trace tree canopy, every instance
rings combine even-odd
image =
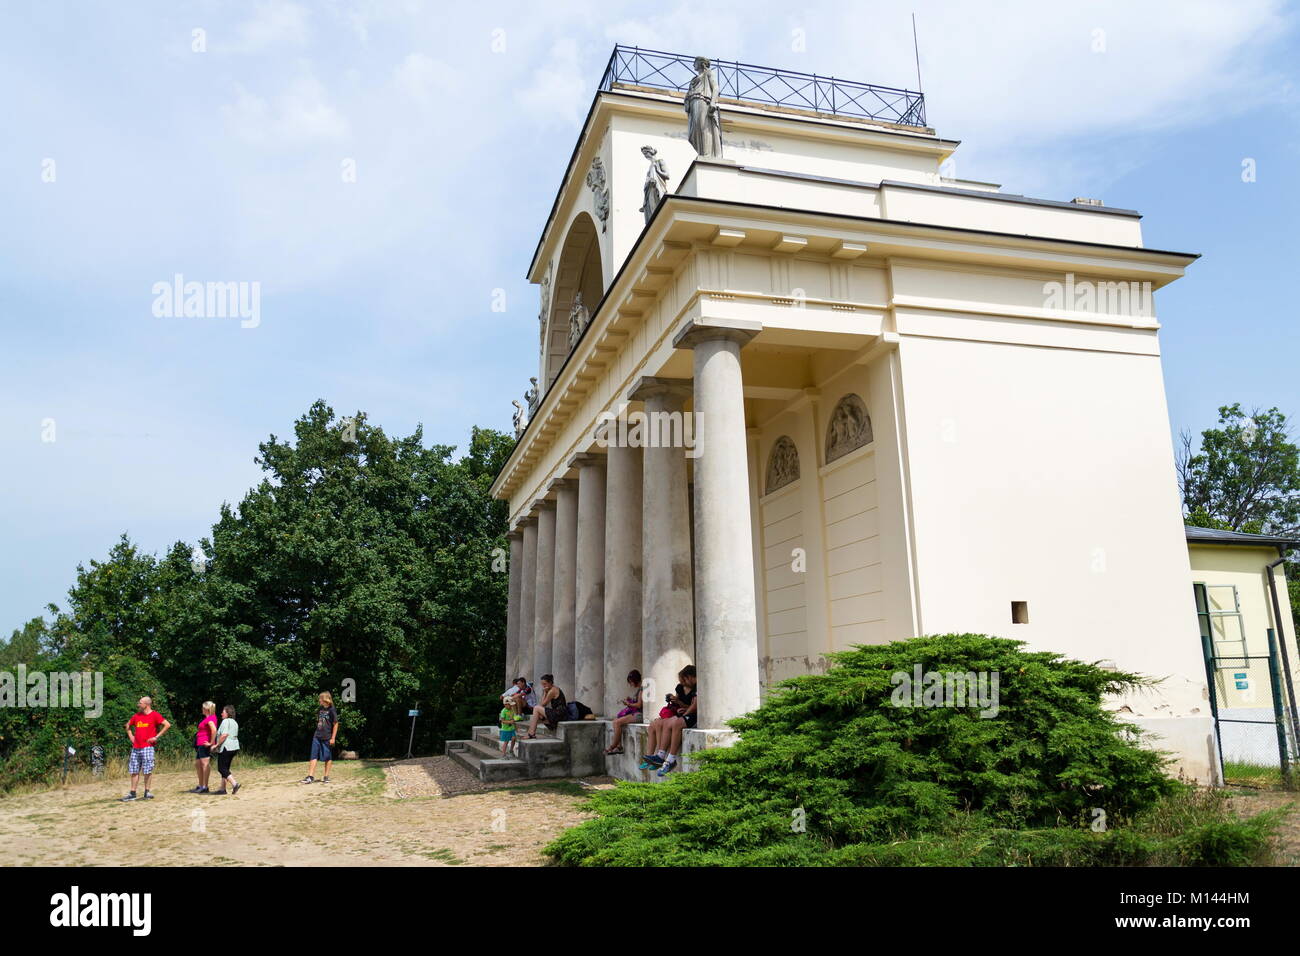
[[[266,475],[235,507],[223,503],[210,535],[193,545],[178,541],[161,557],[143,552],[124,534],[104,558],[79,567],[64,610],[50,604],[52,622],[30,621],[0,652],[8,657],[59,659],[95,669],[124,658],[141,664],[167,689],[159,707],[173,722],[188,727],[203,700],[237,704],[245,745],[261,753],[286,754],[302,750],[313,725],[318,692],[329,689],[341,710],[340,743],[370,755],[404,752],[409,728],[408,708],[422,709],[417,746],[434,747],[473,696],[499,690],[507,584],[505,503],[492,500],[488,488],[514,443],[504,434],[474,427],[463,456],[450,446],[424,446],[421,428],[406,438],[391,438],[361,414],[341,419],[321,400],[295,423],[292,438],[268,437],[255,457]],[[131,703],[143,692],[124,687]],[[100,736],[113,742],[111,727]]]
[[[1285,415],[1276,408],[1246,414],[1239,403],[1219,408],[1219,427],[1203,430],[1199,448],[1193,448],[1191,434],[1184,431],[1178,465],[1180,488],[1189,523],[1226,530],[1285,535],[1300,535],[1300,449],[1292,439],[1290,426]]]

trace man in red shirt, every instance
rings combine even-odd
[[[153,799],[150,783],[155,761],[155,743],[172,726],[163,716],[152,708],[151,697],[142,697],[138,703],[138,712],[127,721],[125,728],[132,745],[132,750],[128,766],[131,783],[130,793],[122,798],[123,802],[137,800],[137,784],[142,773],[144,778],[144,799]]]

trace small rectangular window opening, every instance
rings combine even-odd
[[[1028,605],[1026,601],[1011,601],[1011,615],[1013,624],[1025,624],[1029,623]]]

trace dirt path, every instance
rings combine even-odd
[[[117,802],[127,787],[120,779],[0,799],[0,845],[7,847],[9,864],[30,865],[347,865],[545,865],[541,850],[556,834],[584,819],[583,796],[588,787],[607,782],[550,781],[489,789],[444,756],[410,762],[336,762],[330,784],[299,785],[304,769],[302,763],[271,765],[235,773],[242,786],[238,796],[200,796],[184,792],[194,784],[193,775],[177,772],[154,775],[154,801]]]

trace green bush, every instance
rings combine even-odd
[[[104,746],[106,757],[128,755],[130,748],[125,729],[126,720],[137,711],[139,697],[151,696],[157,710],[174,725],[159,743],[156,749],[160,757],[189,754],[197,715],[179,715],[170,710],[169,695],[147,665],[127,655],[110,655],[95,665],[69,656],[25,661],[30,670],[76,673],[86,669],[103,673],[103,710],[98,717],[86,717],[86,708],[31,707],[23,708],[0,708],[0,792],[21,784],[56,781],[64,760],[64,748],[70,743],[78,753],[68,762],[74,767],[89,766],[92,745]]]
[[[1051,653],[1025,651],[1022,642],[965,634],[928,637],[834,654],[829,672],[790,679],[757,711],[731,722],[742,738],[732,747],[699,755],[699,769],[658,784],[623,783],[592,798],[597,818],[569,830],[547,848],[562,863],[596,865],[993,864],[1050,860],[1121,861],[1182,855],[1190,860],[1248,855],[1258,849],[1258,829],[1226,821],[1224,812],[1193,815],[1181,836],[1151,831],[1139,839],[1128,825],[1190,789],[1167,777],[1165,756],[1137,745],[1141,732],[1102,707],[1103,695],[1138,689],[1150,682],[1136,675],[1109,671]],[[918,663],[922,672],[999,674],[999,712],[986,720],[974,707],[897,707],[891,702],[896,671],[911,674]],[[1103,810],[1110,830],[1094,835],[1086,826]]]
[[[490,693],[489,694],[469,695],[456,701],[449,717],[445,732],[446,739],[469,739],[473,726],[496,725],[502,708],[502,699],[500,694]]]

